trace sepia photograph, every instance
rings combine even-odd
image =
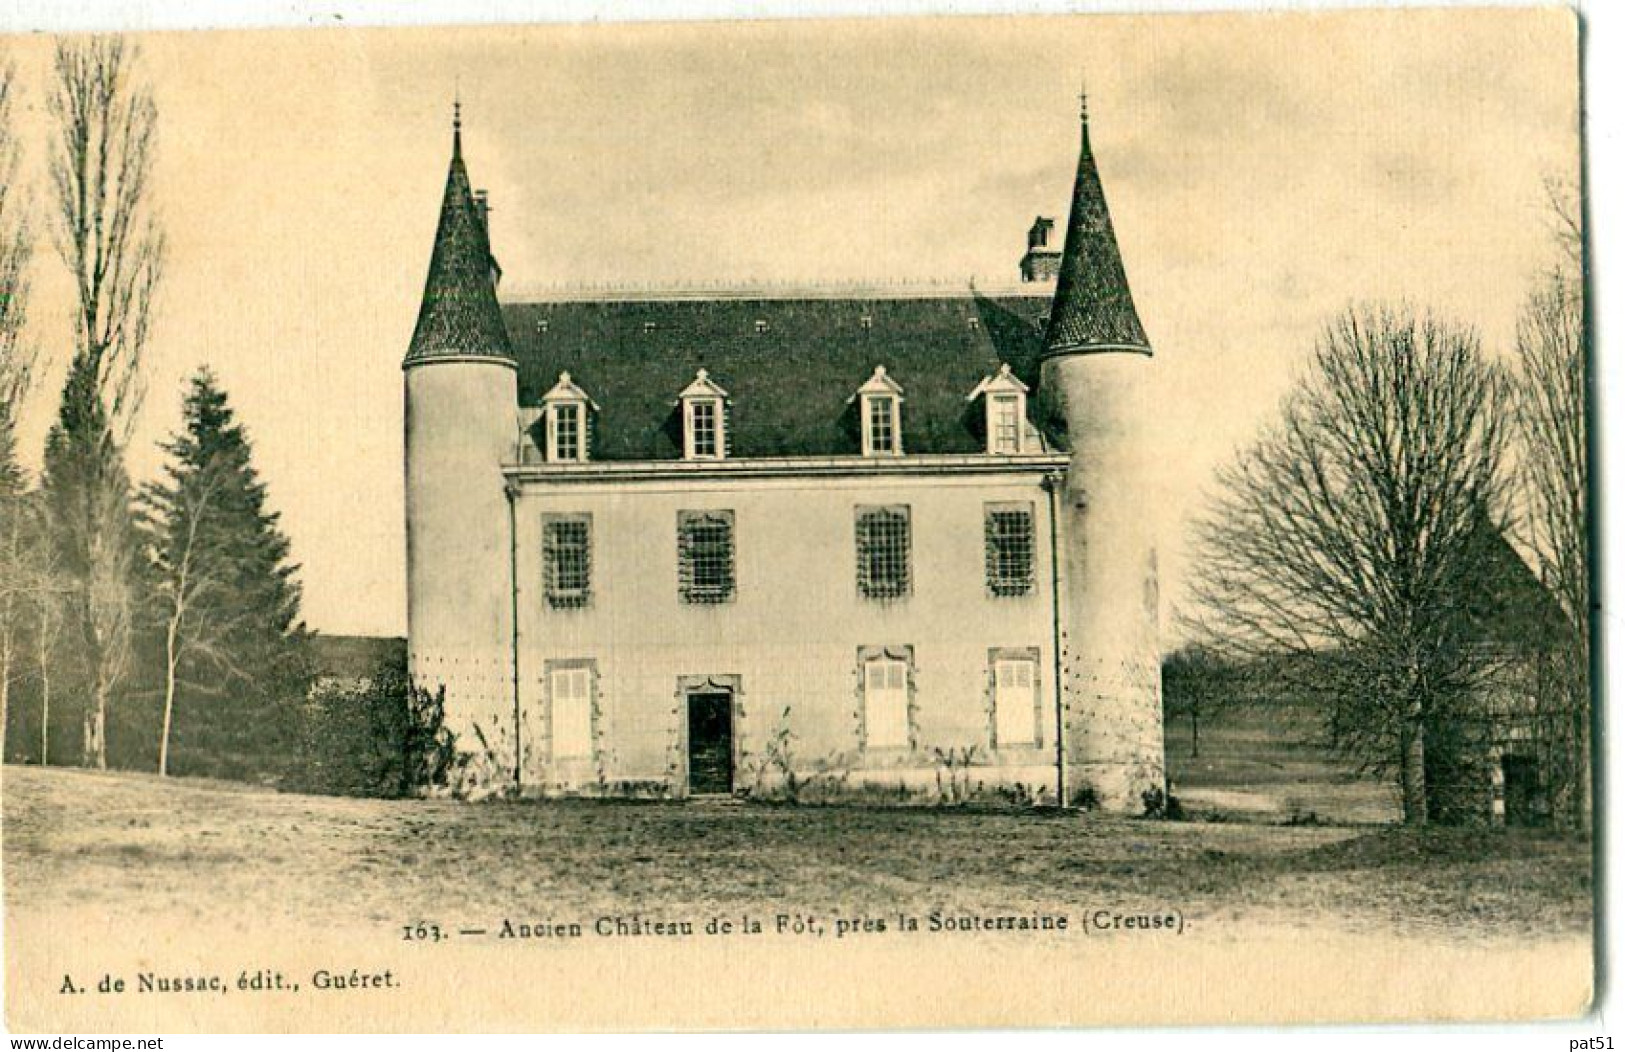
[[[1597,989],[1597,503],[1578,15],[1551,6],[1176,14],[911,17],[23,34],[0,37],[0,703],[6,1029],[20,1033],[538,1032],[1517,1022],[1584,1017]]]

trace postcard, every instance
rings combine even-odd
[[[777,1030],[1525,1020],[1583,1015],[1594,992],[1593,499],[1577,16],[1548,7],[1184,15],[902,18],[13,36],[0,55],[0,645],[6,1018],[12,1032]]]

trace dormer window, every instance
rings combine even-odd
[[[873,455],[898,453],[897,430],[897,398],[885,396],[875,396],[866,399],[867,409],[868,453]]]
[[[580,461],[585,459],[582,440],[581,406],[577,404],[562,404],[554,407],[551,416],[551,431],[550,436],[552,449],[549,459],[563,461]]]
[[[863,456],[897,456],[903,453],[901,417],[902,388],[888,375],[884,366],[877,366],[873,375],[858,391],[856,395],[861,426]]]
[[[543,397],[546,457],[549,462],[584,462],[588,460],[589,412],[598,408],[581,388],[573,382],[568,372],[562,372],[555,386]]]
[[[689,456],[696,458],[709,458],[718,456],[719,447],[720,417],[716,401],[703,400],[690,403],[690,445]]]
[[[684,455],[686,459],[724,459],[727,450],[726,423],[727,392],[710,379],[706,369],[699,369],[694,380],[680,395],[684,428]]]
[[[1012,454],[1021,452],[1021,396],[1010,394],[991,395],[988,406],[989,452],[1002,454]]]
[[[967,401],[984,400],[984,417],[987,453],[994,455],[1015,455],[1026,451],[1026,400],[1029,388],[1013,375],[1008,364],[1002,364],[998,373],[983,379],[968,397]]]

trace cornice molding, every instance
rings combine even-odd
[[[502,470],[506,478],[521,483],[635,480],[675,481],[689,479],[720,480],[811,477],[909,477],[1038,474],[1042,475],[1065,470],[1071,462],[1067,454],[1045,453],[1000,456],[983,454],[906,456],[761,458],[706,461],[681,460],[661,461],[607,461],[580,463],[506,464]]]

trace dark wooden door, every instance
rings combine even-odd
[[[689,790],[691,794],[725,794],[733,791],[732,695],[724,692],[690,694],[688,701],[688,736]]]

